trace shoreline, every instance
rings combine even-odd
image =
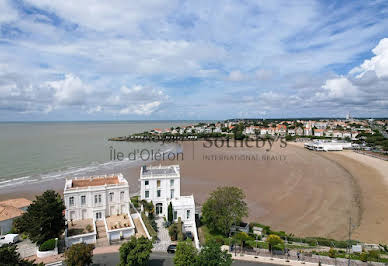
[[[288,143],[287,148],[280,148],[280,142],[275,144],[269,152],[264,149],[235,147],[231,148],[204,148],[201,141],[181,143],[185,158],[181,161],[155,161],[151,165],[166,164],[180,164],[181,170],[181,195],[188,195],[193,194],[197,205],[201,205],[208,197],[210,192],[219,186],[238,186],[244,190],[249,209],[249,216],[246,221],[253,221],[269,225],[276,230],[282,230],[300,236],[319,236],[333,238],[340,240],[346,239],[348,232],[348,216],[357,217],[357,227],[354,231],[352,238],[368,242],[388,242],[388,233],[386,229],[388,218],[388,178],[381,175],[384,171],[374,169],[385,165],[376,165],[376,161],[368,161],[378,159],[347,151],[322,153],[307,151],[296,144]],[[11,187],[4,193],[0,194],[0,200],[18,197],[33,199],[35,195],[40,194],[47,189],[53,189],[62,195],[65,180],[47,180],[43,183],[31,184],[24,186]],[[140,165],[126,168],[123,173],[130,185],[130,194],[140,191],[138,182]],[[211,160],[212,156],[223,156],[256,155],[259,160]],[[275,159],[271,160],[263,160],[263,155],[277,158],[284,156],[284,160]],[[379,195],[377,199],[372,199],[375,194]],[[386,215],[378,215],[386,211]],[[380,161],[388,165],[386,161]]]

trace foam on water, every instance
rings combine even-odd
[[[126,169],[130,167],[134,167],[142,165],[146,163],[150,163],[152,161],[145,161],[138,157],[136,160],[131,160],[128,158],[123,159],[125,160],[119,161],[110,161],[101,163],[96,161],[94,161],[87,165],[86,166],[78,167],[71,166],[63,169],[46,173],[36,174],[38,175],[32,175],[5,180],[0,180],[0,190],[3,190],[11,186],[13,187],[23,185],[27,183],[36,183],[43,182],[51,180],[56,180],[65,179],[71,177],[76,177],[97,175],[115,173],[121,172]],[[179,147],[174,145],[161,145],[161,152],[171,152],[176,153],[180,151]]]

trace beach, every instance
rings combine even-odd
[[[276,230],[281,230],[300,236],[319,236],[345,240],[348,235],[349,215],[354,225],[353,238],[366,242],[379,243],[388,243],[388,182],[388,162],[350,151],[336,152],[314,152],[304,149],[300,144],[288,143],[286,147],[279,141],[274,143],[268,152],[269,147],[245,147],[225,147],[206,147],[208,143],[198,141],[194,142],[182,142],[183,157],[178,160],[157,161],[152,164],[181,164],[181,185],[182,195],[194,194],[197,206],[202,204],[213,190],[220,186],[238,186],[244,190],[249,209],[249,216],[245,220],[269,225]],[[48,188],[63,192],[64,180],[56,180],[7,190],[0,195],[0,199],[24,196],[31,199]],[[126,168],[123,173],[130,185],[130,192],[135,193],[140,190],[138,181],[140,166]]]

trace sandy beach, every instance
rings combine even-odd
[[[270,225],[277,230],[282,230],[300,236],[321,236],[342,239],[347,239],[349,216],[352,216],[354,227],[353,238],[368,242],[379,243],[388,243],[388,175],[388,162],[349,151],[324,153],[305,150],[300,144],[289,143],[285,148],[280,146],[280,142],[276,142],[270,151],[258,147],[205,148],[203,142],[182,142],[183,160],[158,162],[153,164],[180,164],[182,180],[182,195],[194,194],[197,204],[203,203],[215,188],[222,185],[239,186],[245,191],[249,208],[248,220]],[[29,198],[49,188],[62,192],[64,183],[58,180],[14,189],[0,195],[0,199],[24,196]],[[131,192],[138,192],[139,167],[132,167],[123,173],[130,183]]]

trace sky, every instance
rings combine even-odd
[[[354,117],[388,117],[388,1],[317,1],[313,0],[283,1],[239,1],[197,0],[193,1],[161,0],[134,1],[122,0],[101,1],[93,0],[0,0],[0,121],[97,120],[192,120],[242,118],[343,117],[349,112]]]

